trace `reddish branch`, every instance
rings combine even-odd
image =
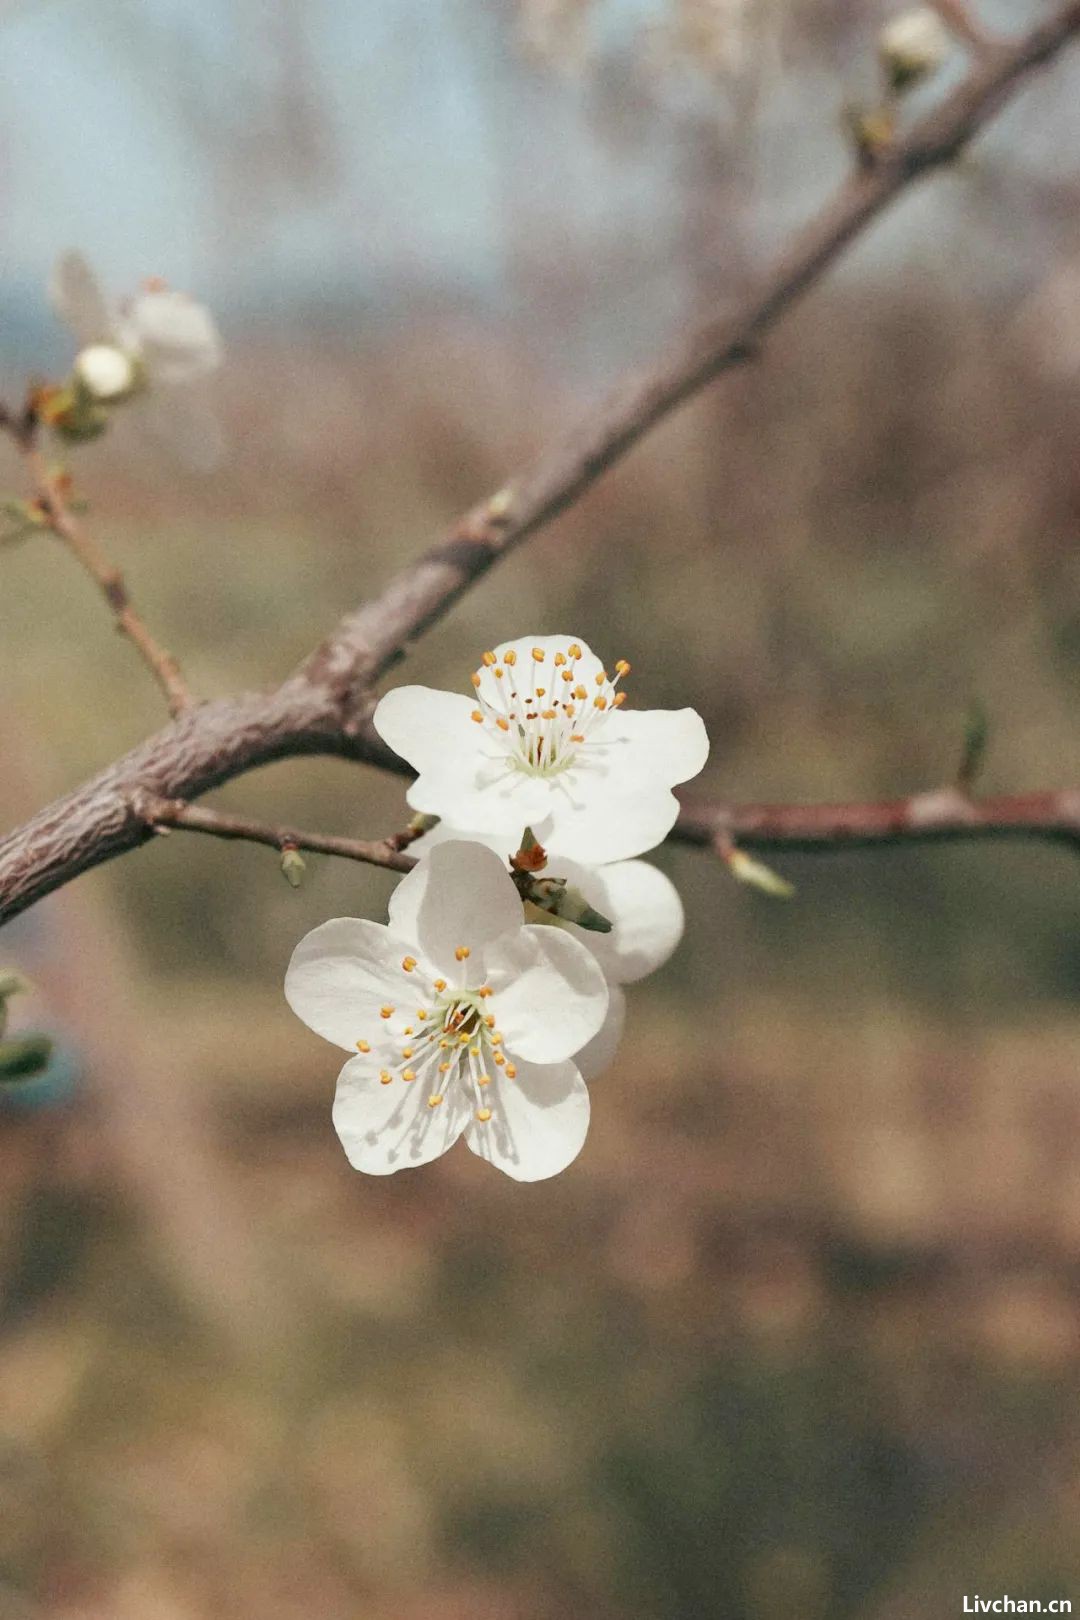
[[[1080,790],[1049,791],[975,799],[952,787],[879,802],[800,805],[784,804],[729,805],[691,800],[685,803],[671,838],[677,842],[719,851],[731,843],[748,850],[779,852],[835,852],[842,849],[983,839],[1035,839],[1066,844],[1080,852]]]
[[[177,828],[206,834],[227,840],[239,840],[264,845],[281,852],[290,849],[332,855],[406,873],[416,864],[416,857],[403,853],[416,834],[406,833],[375,841],[368,841],[340,836],[306,832],[285,826],[272,825],[250,818],[188,804],[179,800],[163,800],[145,796],[137,805],[149,829],[159,832]]]
[[[289,679],[271,692],[244,694],[186,710],[166,729],[0,841],[0,923],[86,870],[153,837],[138,806],[146,797],[185,801],[268,760],[308,753],[333,753],[393,768],[397,763],[369,728],[375,682],[419,635],[499,559],[572,503],[643,437],[655,423],[726,370],[753,355],[768,331],[881,212],[916,179],[953,159],[1032,71],[1050,60],[1080,31],[1080,0],[1071,0],[1013,44],[979,53],[967,78],[941,105],[850,176],[816,219],[797,238],[736,315],[698,328],[644,378],[627,386],[529,471],[468,513],[443,540],[342,621]],[[859,807],[850,807],[840,820],[857,818]],[[1046,836],[1042,826],[1031,825],[1029,833]]]

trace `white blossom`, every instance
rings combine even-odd
[[[384,1174],[432,1161],[463,1135],[470,1149],[519,1181],[543,1180],[571,1164],[583,1145],[589,1122],[589,1095],[573,1056],[600,1031],[608,1007],[608,988],[594,957],[564,931],[525,923],[519,894],[497,855],[478,843],[450,841],[433,850],[399,885],[390,901],[388,925],[352,918],[334,918],[305,936],[293,954],[284,989],[292,1009],[318,1034],[355,1054],[340,1072],[333,1121],[352,1165],[363,1172]]]
[[[706,762],[708,743],[702,718],[694,711],[627,711],[620,683],[631,667],[620,659],[612,676],[582,641],[566,635],[511,640],[486,653],[472,679],[472,698],[416,685],[387,692],[376,707],[373,724],[384,740],[419,772],[407,795],[413,809],[442,817],[454,826],[517,837],[528,824],[542,843],[587,866],[636,856],[665,839],[679,810],[671,787],[695,776]]]

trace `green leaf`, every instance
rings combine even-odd
[[[40,1034],[31,1034],[0,1041],[0,1085],[17,1084],[40,1075],[48,1065],[52,1055],[53,1043],[47,1036]]]

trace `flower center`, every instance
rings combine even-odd
[[[476,1106],[476,1120],[486,1124],[493,1116],[485,1092],[492,1083],[493,1071],[512,1081],[518,1072],[503,1050],[503,1038],[490,1007],[493,991],[486,983],[470,988],[466,981],[454,988],[443,978],[427,979],[413,956],[404,956],[400,969],[411,979],[403,1008],[388,1003],[379,1010],[384,1026],[374,1041],[362,1037],[355,1042],[359,1053],[378,1065],[381,1084],[418,1084],[427,1091],[427,1104],[432,1110],[441,1106],[453,1085],[463,1086]],[[455,953],[467,982],[470,949],[462,944]],[[414,1005],[417,989],[423,999]]]
[[[631,667],[624,659],[616,662],[614,680],[602,668],[588,685],[576,667],[583,655],[582,648],[574,642],[565,649],[532,648],[528,660],[528,681],[518,666],[518,652],[507,648],[500,663],[494,652],[484,652],[481,667],[471,677],[478,705],[472,712],[471,719],[483,727],[511,768],[535,778],[554,778],[573,767],[610,714],[625,702],[625,693],[615,689]]]

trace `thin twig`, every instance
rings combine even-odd
[[[848,849],[994,839],[1025,839],[1062,843],[1080,852],[1080,790],[1059,790],[973,799],[956,788],[944,788],[892,800],[823,804],[730,804],[687,798],[671,835],[671,841],[711,849],[722,855],[736,847],[757,851],[816,853],[837,853]]]
[[[336,856],[406,873],[416,864],[416,857],[404,853],[404,844],[412,841],[411,834],[397,834],[378,841],[368,841],[327,834],[306,832],[295,828],[268,824],[251,818],[191,805],[178,800],[168,800],[142,794],[134,806],[148,828],[157,831],[175,828],[206,834],[228,840],[241,840],[266,846],[279,851],[289,848]]]
[[[5,413],[0,418],[0,426],[6,427],[28,467],[36,493],[38,510],[51,532],[63,542],[98,586],[113,615],[117,629],[131,641],[163,691],[171,715],[176,716],[191,706],[192,698],[175,657],[158,643],[132,604],[122,571],[111,562],[82,522],[65,501],[61,480],[50,471],[30,432]]]

